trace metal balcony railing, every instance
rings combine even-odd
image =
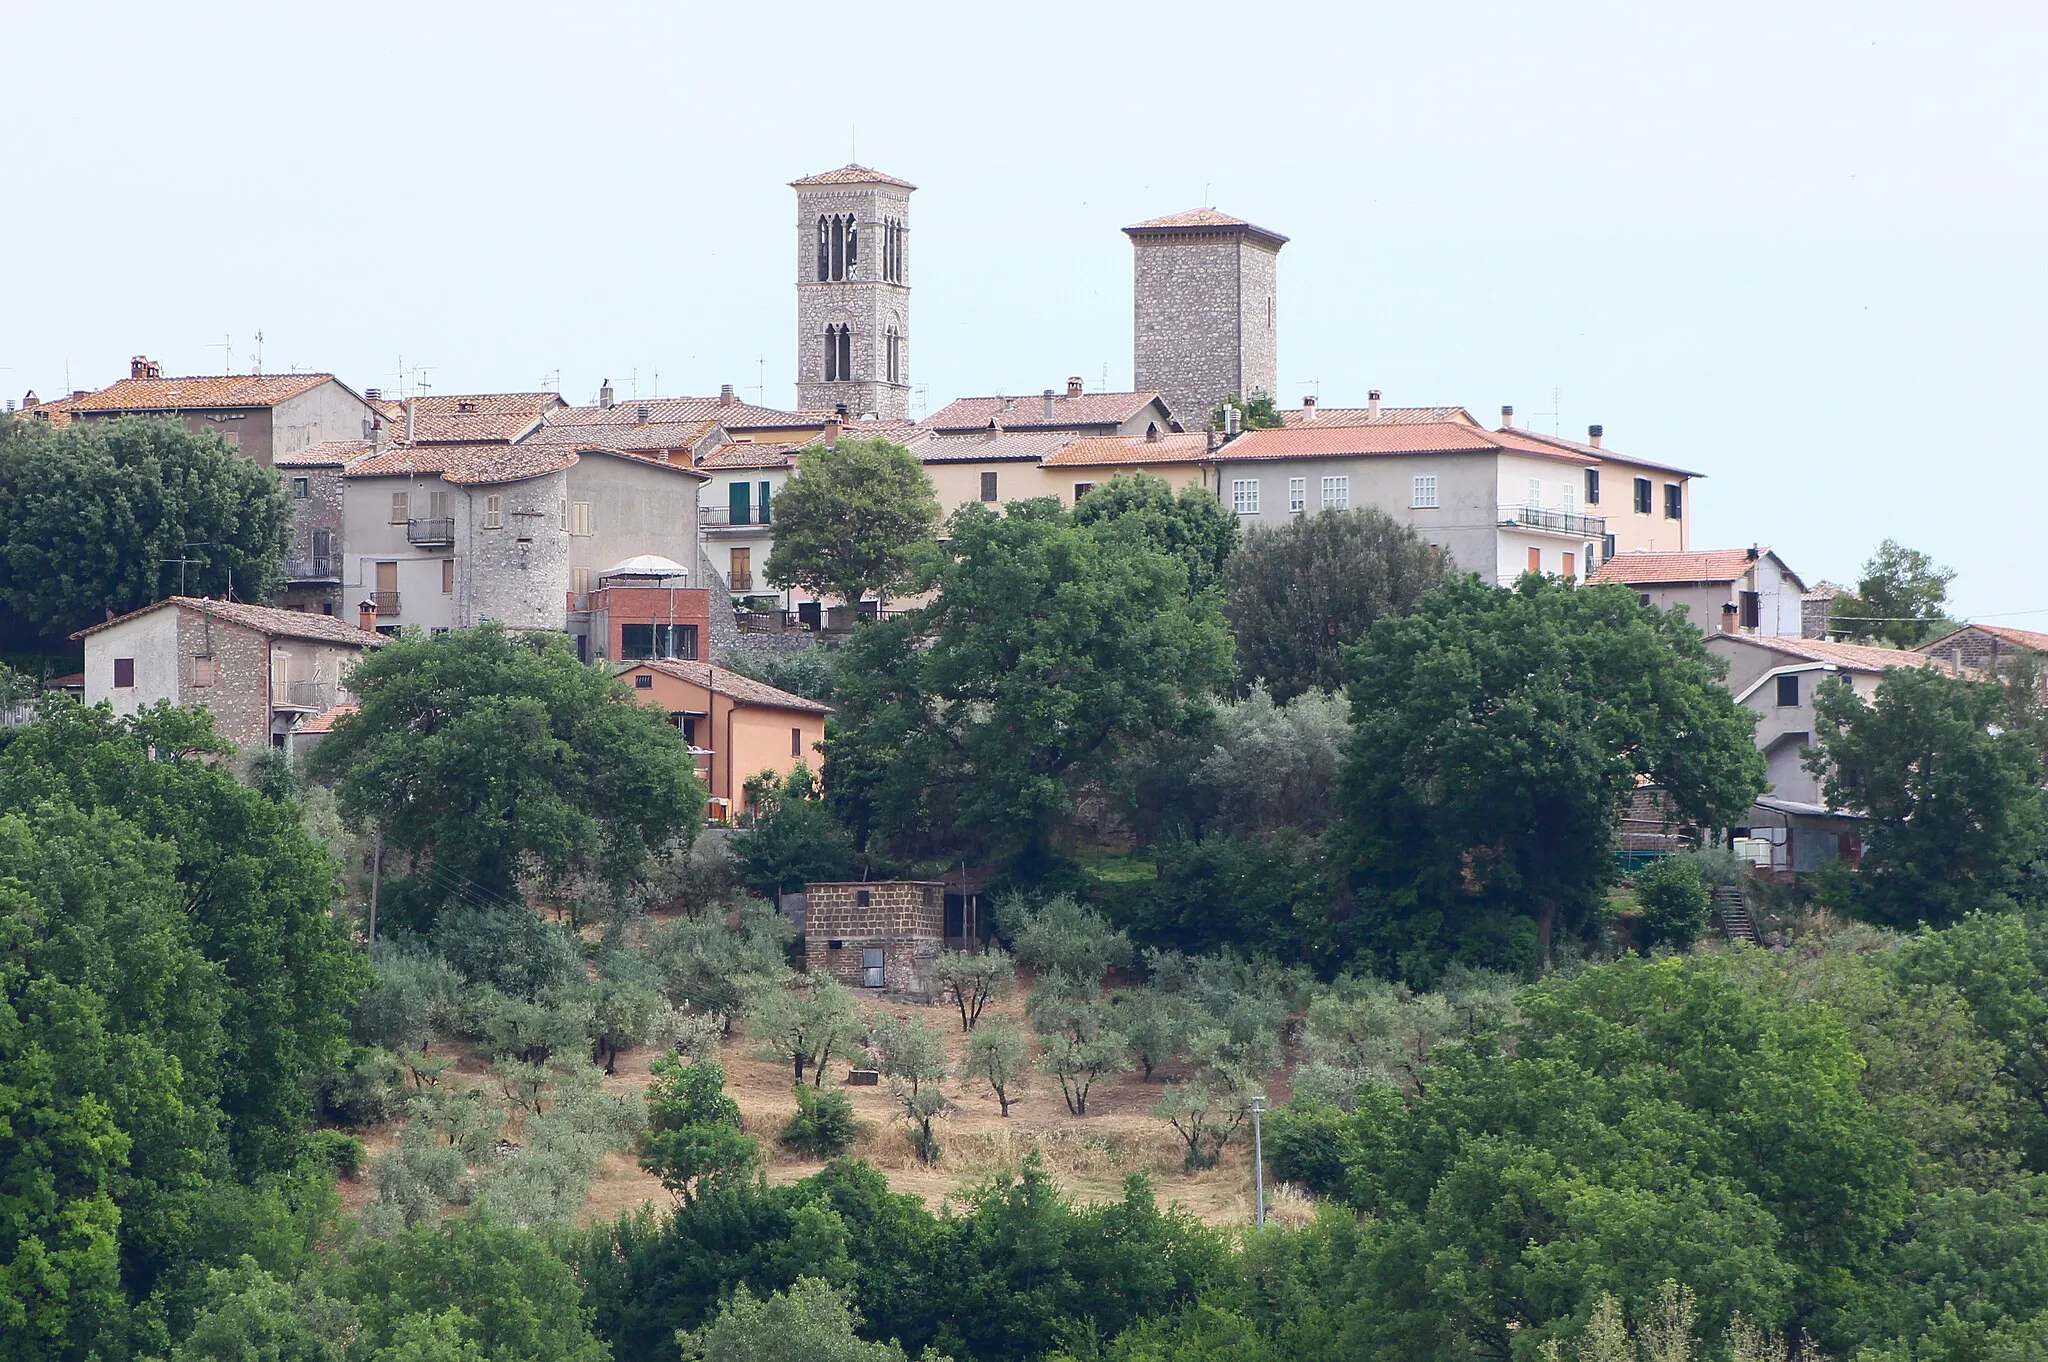
[[[285,683],[282,688],[283,693],[276,702],[289,707],[323,711],[335,704],[332,688],[328,682],[313,680],[293,680]]]
[[[407,520],[407,539],[410,544],[421,545],[441,545],[452,544],[454,537],[454,520],[451,516]]]
[[[1595,516],[1531,506],[1502,508],[1503,523],[1591,538],[1604,538],[1606,522],[1604,516]]]
[[[772,509],[755,506],[736,508],[726,505],[707,507],[699,507],[700,525],[709,528],[746,528],[772,525]]]
[[[374,603],[377,615],[381,619],[397,617],[400,612],[400,593],[396,591],[386,591],[379,590],[370,592],[370,598]]]
[[[310,556],[312,557],[287,559],[285,565],[287,579],[294,582],[321,581],[337,580],[340,560],[332,556]]]
[[[754,577],[750,570],[735,570],[730,573],[729,590],[736,594],[752,593],[754,587]]]

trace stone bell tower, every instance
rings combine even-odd
[[[843,404],[849,417],[907,418],[909,406],[908,200],[913,184],[851,163],[839,169],[793,181],[798,203],[798,404],[801,409],[831,411]]]

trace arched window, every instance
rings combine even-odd
[[[892,384],[901,383],[901,338],[895,327],[891,324],[886,333],[886,369],[887,381]]]
[[[838,369],[840,380],[852,380],[854,376],[851,354],[851,331],[849,325],[841,324],[838,329]]]
[[[859,248],[858,222],[854,216],[849,214],[846,218],[846,272],[845,277],[849,280],[857,280],[859,276],[858,260]]]
[[[839,351],[838,346],[837,326],[828,325],[825,329],[824,338],[824,381],[830,382],[837,381],[839,377],[838,362]]]
[[[830,219],[830,278],[834,280],[843,279],[845,263],[845,218],[840,215],[833,215]]]
[[[817,221],[817,277],[819,281],[827,281],[830,277],[829,223],[824,215],[820,215]]]

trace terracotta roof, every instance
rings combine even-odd
[[[279,468],[308,468],[339,467],[374,450],[374,442],[367,440],[337,440],[317,442],[291,454],[277,456],[273,460],[273,466]]]
[[[31,406],[24,406],[15,413],[17,417],[44,421],[54,428],[65,428],[72,420],[71,411],[79,398],[72,396],[39,402]]]
[[[1647,467],[1687,477],[1706,477],[1702,473],[1620,452],[1608,446],[1595,446],[1555,435],[1541,433],[1520,428],[1508,428],[1521,437],[1563,449],[1590,455],[1601,459]]]
[[[878,183],[909,189],[917,188],[908,182],[854,163],[850,163],[838,169],[797,179],[789,183],[791,187],[846,185]]]
[[[1831,601],[1837,596],[1845,594],[1847,589],[1823,579],[1802,595],[1802,600],[1821,601]]]
[[[693,455],[703,441],[720,430],[718,421],[661,422],[629,425],[545,425],[523,439],[523,444],[599,448],[649,453],[679,450]]]
[[[291,637],[363,647],[380,646],[381,638],[337,617],[213,599],[173,596],[70,635],[75,641],[146,614],[172,606],[184,608],[274,637]]]
[[[1084,393],[1078,397],[1055,391],[1050,419],[1046,415],[1043,395],[959,398],[921,423],[934,431],[983,430],[994,420],[1008,430],[1045,429],[1119,425],[1143,411],[1148,404],[1161,400],[1155,392]]]
[[[1764,636],[1708,634],[1709,640],[1725,637],[1764,648],[1803,661],[1830,663],[1858,670],[1877,671],[1895,667],[1935,667],[1952,674],[1953,669],[1944,661],[1916,652],[1816,639]]]
[[[1126,233],[1132,235],[1161,235],[1223,231],[1238,231],[1263,238],[1271,242],[1276,248],[1290,240],[1285,236],[1207,206],[1148,220],[1123,228]]]
[[[413,398],[412,438],[415,443],[467,443],[497,441],[516,441],[538,429],[547,412],[567,405],[558,394],[534,392],[460,395],[438,394]],[[405,429],[401,412],[398,430]]]
[[[1202,461],[1208,457],[1208,435],[1204,432],[1163,434],[1154,441],[1142,435],[1081,438],[1045,457],[1044,465],[1065,467],[1110,466],[1157,463],[1182,463]]]
[[[1416,407],[1336,408],[1316,406],[1284,409],[1280,414],[1285,427],[1316,426],[1351,426],[1460,423],[1476,426],[1480,424],[1461,406]]]
[[[1983,633],[2019,647],[2033,651],[2048,652],[2048,633],[2044,633],[2002,626],[1968,623],[1920,647],[1916,651],[1929,652],[1959,635],[1971,631]]]
[[[1363,456],[1438,453],[1516,453],[1556,459],[1583,466],[1595,461],[1509,435],[1459,423],[1446,423],[1264,429],[1249,431],[1219,448],[1212,457],[1222,462],[1289,458]]]
[[[306,735],[331,733],[341,720],[359,712],[360,706],[355,704],[338,704],[296,725],[292,731],[296,734]]]
[[[1021,431],[1007,430],[935,434],[920,444],[914,452],[925,463],[966,463],[990,461],[1040,461],[1079,438],[1069,431],[1055,430]]]
[[[611,406],[566,406],[549,410],[546,417],[546,426],[627,426],[653,423],[692,424],[716,421],[729,429],[818,428],[831,413],[799,413],[761,407],[736,400],[727,405],[715,397],[682,397],[617,403]],[[638,408],[649,408],[644,422]]]
[[[615,669],[617,675],[642,667],[688,682],[704,686],[709,690],[743,703],[821,714],[835,713],[832,707],[779,689],[736,672],[707,663],[658,659],[619,663]]]
[[[479,443],[475,444],[399,445],[362,459],[347,467],[344,476],[358,477],[438,475],[450,483],[464,485],[514,482],[574,467],[578,455],[569,449],[523,444]]]
[[[762,442],[742,441],[723,444],[708,452],[697,461],[697,467],[701,470],[760,469],[787,468],[796,466],[798,452],[806,446],[796,442]]]
[[[1751,552],[1748,548],[1712,551],[1663,552],[1638,550],[1623,552],[1608,560],[1587,579],[1589,583],[1620,583],[1634,586],[1731,582],[1743,576],[1752,565]]]
[[[334,379],[332,374],[311,374],[192,376],[164,378],[126,378],[75,401],[73,410],[84,413],[261,407],[270,407]]]

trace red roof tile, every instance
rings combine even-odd
[[[965,463],[995,461],[1040,461],[1079,438],[1067,430],[1006,430],[933,434],[916,446],[913,452],[925,463]]]
[[[1752,565],[1751,552],[1748,548],[1712,551],[1665,552],[1636,550],[1621,553],[1603,563],[1588,579],[1589,583],[1619,583],[1635,586],[1731,582],[1745,575]]]
[[[1347,426],[1460,423],[1475,426],[1479,424],[1464,408],[1457,406],[1417,407],[1336,408],[1318,406],[1284,409],[1280,414],[1286,428],[1306,426]]]
[[[1517,453],[1557,459],[1577,465],[1592,464],[1594,460],[1462,423],[1445,423],[1323,427],[1296,427],[1248,431],[1222,446],[1214,456],[1218,461],[1442,453]]]
[[[165,378],[126,378],[74,402],[73,410],[82,413],[183,410],[273,406],[334,379],[332,374],[188,376]]]
[[[277,456],[273,460],[273,466],[279,468],[309,468],[340,467],[376,449],[374,443],[368,440],[336,440],[317,442],[291,454]]]
[[[838,169],[797,179],[790,182],[791,187],[801,187],[866,184],[878,183],[908,189],[917,188],[908,182],[854,163],[850,163]]]
[[[1153,392],[1084,393],[1076,397],[1054,392],[1051,417],[1046,416],[1043,395],[959,398],[921,423],[934,431],[982,430],[993,421],[1010,430],[1043,429],[1077,429],[1089,426],[1116,426],[1136,416],[1160,396]]]
[[[2016,646],[2033,651],[2048,652],[2048,634],[2034,631],[2009,627],[1970,623],[1953,630],[1922,646],[1916,651],[1929,652],[1961,634],[1972,631],[1980,632]]]
[[[1238,232],[1263,238],[1276,248],[1290,240],[1285,236],[1206,206],[1148,220],[1123,228],[1131,236],[1169,235],[1216,232]]]
[[[775,429],[817,429],[830,417],[830,413],[800,413],[762,407],[735,400],[728,404],[715,397],[683,397],[616,403],[612,406],[566,406],[548,411],[546,420],[547,426],[629,426],[639,424],[697,424],[714,421],[732,430]],[[642,407],[648,408],[644,419],[639,413]]]
[[[1077,467],[1200,462],[1208,458],[1208,435],[1204,432],[1163,434],[1155,440],[1142,435],[1082,438],[1045,457],[1043,462],[1046,466]]]
[[[70,635],[76,641],[153,611],[175,606],[275,637],[290,637],[362,647],[380,646],[382,638],[337,617],[213,599],[173,596]]]
[[[68,397],[44,401],[20,408],[14,415],[23,419],[33,419],[45,422],[54,428],[63,428],[69,425],[72,419],[71,413],[77,397]]]
[[[340,721],[359,712],[360,706],[353,704],[338,704],[296,725],[292,731],[296,734],[306,735],[331,733]]]
[[[614,669],[617,676],[641,667],[699,685],[743,703],[821,714],[835,713],[832,707],[779,689],[736,672],[707,663],[658,659],[621,663]]]
[[[1688,477],[1706,477],[1701,473],[1623,453],[1605,445],[1595,446],[1552,434],[1546,434],[1520,428],[1511,428],[1514,433],[1525,438],[1566,450],[1590,455],[1602,460],[1641,466]]]
[[[1953,669],[1945,662],[1918,652],[1814,639],[1766,636],[1709,634],[1709,640],[1726,637],[1765,648],[1799,660],[1829,663],[1867,671],[1899,667],[1934,667],[1953,674]]]
[[[345,477],[412,476],[438,475],[448,482],[461,485],[508,483],[574,467],[578,455],[571,449],[523,444],[481,443],[403,446],[392,447],[351,464],[345,469]]]

